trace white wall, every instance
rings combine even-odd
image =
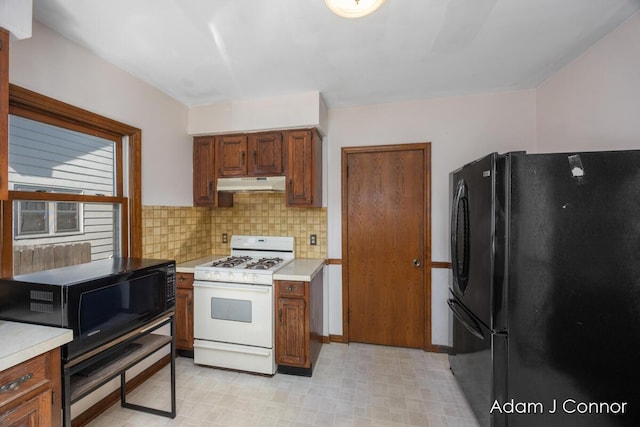
[[[432,142],[432,261],[449,261],[448,228],[448,173],[472,160],[494,151],[502,152],[514,150],[536,151],[536,134],[535,91],[529,90],[463,97],[433,99],[347,108],[329,109],[329,131],[323,143],[327,144],[328,242],[329,258],[341,258],[341,147],[426,142]],[[446,304],[448,281],[447,270],[434,269],[432,276],[432,339],[434,344],[451,345],[450,329],[450,317]],[[340,266],[328,266],[330,279],[329,290],[329,334],[342,335],[342,316],[341,297],[335,294],[341,291]]]
[[[316,91],[291,95],[238,101],[220,104],[191,107],[189,111],[188,130],[190,135],[209,134],[217,134],[306,127],[316,127],[321,134],[325,133],[327,117],[326,106],[320,93]]]
[[[34,20],[32,37],[24,40],[12,40],[10,46],[10,82],[23,87],[136,127],[142,129],[142,205],[169,205],[192,206],[192,142],[186,131],[188,111],[187,107],[147,84],[105,61]]]
[[[9,31],[14,38],[21,39],[31,37],[32,33],[32,8],[33,10],[32,0],[0,0],[0,27]]]
[[[547,152],[600,150],[607,149],[640,149],[640,65],[640,12],[636,14],[593,46],[582,55],[555,74],[537,89],[538,139],[539,150]]]

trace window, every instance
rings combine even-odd
[[[84,220],[81,203],[75,202],[31,201],[19,201],[15,203],[14,214],[14,239],[28,239],[58,236],[69,236],[83,233],[84,225]],[[13,190],[22,191],[49,192],[68,192],[71,190],[48,187],[22,185],[11,182]]]
[[[2,262],[0,274],[4,276],[14,274],[14,267],[21,260],[15,259],[14,252],[21,259],[23,248],[45,248],[76,243],[84,247],[90,246],[91,260],[122,256],[142,256],[140,181],[140,130],[10,84],[9,95],[9,146],[0,143],[0,154],[8,157],[9,192],[7,200],[2,200],[2,243],[0,253]]]
[[[18,201],[14,213],[15,239],[51,236],[67,236],[75,234],[82,234],[83,226],[81,210],[81,204],[76,202],[55,202],[33,201]]]
[[[55,233],[58,234],[76,232],[80,232],[82,224],[80,221],[79,209],[81,204],[72,202],[58,202],[54,204],[55,212],[55,225],[56,223]]]

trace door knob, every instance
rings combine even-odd
[[[413,259],[413,264],[415,267],[419,267],[421,264],[419,260],[417,259]]]

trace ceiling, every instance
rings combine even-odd
[[[331,13],[321,0],[34,0],[34,18],[185,104],[191,106],[319,91],[330,107],[382,103],[402,100],[534,88],[640,9],[640,0],[389,0],[373,15],[358,19],[341,18]]]

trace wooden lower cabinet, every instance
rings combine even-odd
[[[61,381],[61,364],[60,349],[56,348],[4,371],[0,373],[0,426],[30,426],[39,427],[60,426],[62,422]]]
[[[311,282],[293,281],[275,281],[275,287],[276,329],[275,333],[276,339],[275,347],[276,362],[278,366],[278,372],[299,375],[311,376],[321,348],[322,342],[323,312],[323,275],[320,271]]]
[[[181,355],[186,356],[193,356],[194,329],[193,324],[193,287],[194,277],[193,273],[177,273],[176,307],[175,310],[175,328],[176,348]]]
[[[278,300],[277,308],[279,329],[277,335],[276,356],[277,364],[282,365],[296,366],[305,368],[309,368],[309,342],[310,336],[308,330],[309,325],[307,320],[308,316],[308,302],[303,298],[290,298],[280,296]],[[305,283],[301,282],[298,286],[305,287]],[[287,286],[292,282],[284,282]]]
[[[8,427],[41,427],[47,425],[51,425],[51,398],[52,394],[51,389],[43,392],[12,410],[7,411],[2,415],[0,415],[0,425]]]

